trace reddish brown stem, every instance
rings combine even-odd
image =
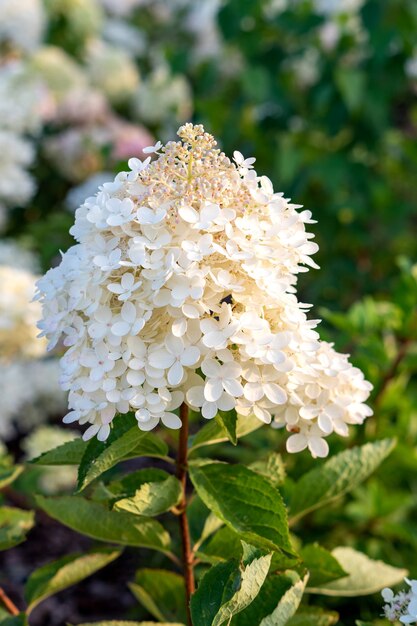
[[[20,611],[19,610],[13,602],[7,595],[4,590],[0,587],[0,601],[4,606],[9,613],[14,616],[19,615]]]
[[[181,483],[182,487],[182,499],[178,506],[180,512],[179,517],[182,547],[182,559],[186,593],[187,619],[188,626],[192,626],[190,607],[190,599],[195,590],[194,569],[194,559],[191,544],[187,513],[187,499],[186,495],[188,464],[188,407],[183,403],[180,408],[180,416],[182,423],[180,434],[177,461],[177,476]]]

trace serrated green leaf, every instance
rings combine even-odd
[[[326,583],[330,581],[338,579],[347,575],[344,570],[333,555],[328,551],[317,544],[311,544],[303,547],[300,552],[303,563],[309,572],[309,585],[312,587]]]
[[[166,570],[144,569],[136,571],[135,582],[128,585],[134,595],[152,616],[161,621],[166,621],[179,620],[186,621],[186,613],[185,609],[186,603],[184,579],[181,575]]]
[[[375,593],[386,587],[391,587],[402,581],[408,573],[407,570],[394,567],[386,564],[381,561],[376,561],[371,559],[365,555],[349,547],[338,547],[333,550],[332,554],[347,573],[347,576],[320,586],[307,588],[307,592],[335,596],[350,596],[355,597]]]
[[[266,458],[256,461],[249,466],[250,469],[265,476],[272,483],[276,486],[283,485],[286,475],[284,462],[281,455],[275,452],[271,452]]]
[[[255,598],[260,590],[269,570],[271,555],[265,555],[251,546],[244,544],[243,551],[243,561],[240,568],[238,561],[234,560],[219,564],[210,569],[202,579],[197,590],[191,599],[190,605],[193,623],[203,626],[220,626],[226,622],[229,623],[232,616],[244,610]]]
[[[77,465],[80,463],[88,444],[80,437],[59,446],[42,454],[38,457],[29,461],[30,464],[43,465]]]
[[[0,507],[0,550],[5,550],[17,545],[25,540],[27,534],[34,525],[34,511],[26,511],[12,507]]]
[[[180,502],[182,495],[182,488],[178,479],[174,476],[169,476],[162,482],[149,482],[142,484],[133,496],[119,500],[114,505],[114,509],[118,511],[127,511],[136,515],[142,515],[148,517],[157,516],[169,510]]]
[[[222,429],[224,433],[233,445],[237,445],[237,435],[236,431],[237,423],[237,415],[235,409],[230,411],[220,411],[216,414],[215,419]]]
[[[168,447],[161,439],[152,434],[141,431],[138,427],[137,423],[132,426],[132,420],[125,416],[121,416],[124,420],[118,419],[114,426],[107,442],[101,442],[96,439],[90,441],[81,460],[78,475],[78,491],[82,491],[95,479],[121,461],[140,456],[151,456],[166,457],[168,453]]]
[[[35,570],[29,577],[25,587],[25,598],[28,605],[27,615],[41,602],[47,598],[79,582],[105,566],[114,560],[121,554],[121,550],[104,550],[83,554],[75,554],[66,556],[56,561],[47,564]]]
[[[211,445],[227,441],[229,438],[225,433],[222,426],[214,420],[210,420],[204,427],[200,429],[196,435],[190,438],[190,443],[189,454],[192,455],[202,446]],[[236,436],[238,439],[247,435],[261,427],[264,424],[254,416],[246,416],[237,415],[236,432]]]
[[[13,482],[21,474],[23,470],[23,466],[17,465],[10,467],[0,467],[0,489],[2,489]]]
[[[276,609],[279,604],[280,600],[292,586],[301,580],[299,576],[296,572],[288,571],[279,575],[273,574],[268,575],[259,593],[255,599],[244,611],[233,617],[231,622],[231,626],[259,626],[263,618],[270,616]]]
[[[351,490],[367,478],[382,462],[389,454],[395,446],[395,439],[386,439],[373,443],[369,443],[343,452],[333,457],[322,465],[305,474],[296,485],[292,493],[290,505],[291,522],[323,505],[341,496]]]
[[[267,550],[282,550],[292,554],[285,506],[277,489],[266,479],[262,476],[241,465],[231,465],[224,463],[210,463],[199,466],[193,464],[190,468],[190,476],[198,494],[209,509],[213,511],[221,520],[245,540],[252,544]]]
[[[306,606],[304,607],[300,607],[295,615],[288,621],[287,626],[332,626],[339,621],[339,616],[337,612],[324,610],[320,607]]]
[[[47,498],[43,496],[37,496],[36,500],[39,506],[50,516],[65,525],[80,533],[102,541],[139,547],[146,547],[165,552],[169,552],[170,537],[158,521],[138,516],[123,512],[110,511],[101,504],[87,500],[78,496],[64,496],[52,498]]]

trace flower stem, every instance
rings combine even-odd
[[[14,616],[19,615],[20,611],[19,610],[13,602],[7,595],[4,590],[0,587],[0,601],[9,613]]]
[[[177,476],[181,483],[183,492],[181,501],[179,505],[180,514],[179,519],[181,535],[183,572],[185,582],[186,598],[187,620],[188,626],[192,626],[190,607],[190,599],[195,590],[194,571],[193,572],[194,560],[191,544],[187,514],[187,499],[186,495],[187,475],[188,437],[188,407],[184,402],[180,408],[180,416],[182,423],[180,434],[177,461]]]

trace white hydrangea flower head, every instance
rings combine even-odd
[[[216,141],[199,125],[184,124],[178,131],[181,141],[155,145],[144,150],[151,156],[142,161],[136,158],[129,160],[130,171],[118,174],[113,182],[103,184],[97,196],[88,198],[77,211],[72,233],[78,243],[64,254],[60,265],[47,273],[37,284],[44,314],[39,326],[53,348],[62,335],[67,351],[61,360],[61,384],[69,393],[70,411],[63,421],[89,425],[83,437],[107,439],[115,413],[134,411],[140,428],[147,431],[161,423],[175,429],[182,425],[175,411],[183,402],[202,411],[203,418],[212,419],[219,410],[235,410],[241,415],[255,414],[260,420],[289,430],[288,449],[291,453],[308,447],[314,456],[326,456],[328,449],[325,439],[333,431],[345,437],[348,424],[360,424],[372,411],[364,404],[371,388],[361,373],[328,343],[320,343],[315,320],[307,320],[308,306],[296,300],[297,275],[316,265],[311,258],[318,248],[304,226],[312,221],[310,211],[301,211],[273,189],[271,181],[253,170],[254,159],[235,152],[233,162],[216,147]]]

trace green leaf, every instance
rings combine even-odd
[[[250,469],[268,478],[270,482],[276,486],[283,485],[286,475],[284,462],[281,455],[272,451],[266,458],[256,461],[249,466]]]
[[[221,520],[244,539],[250,543],[267,550],[283,550],[291,555],[293,551],[290,543],[286,511],[283,501],[279,493],[267,479],[241,465],[231,465],[224,463],[210,463],[199,466],[193,464],[190,468],[190,476],[198,494],[209,509],[213,511]]]
[[[127,474],[119,479],[110,482],[103,486],[106,492],[106,498],[113,496],[118,499],[125,497],[133,496],[138,489],[145,483],[156,483],[165,481],[170,476],[167,472],[163,470],[155,468],[145,468]]]
[[[109,511],[101,504],[87,500],[78,496],[66,496],[51,498],[47,498],[43,496],[37,496],[36,500],[39,506],[49,515],[63,524],[84,535],[103,541],[124,545],[152,548],[166,553],[169,551],[170,537],[158,521],[124,512]]]
[[[273,613],[263,618],[259,625],[260,626],[285,626],[289,620],[296,612],[300,604],[306,585],[309,576],[307,575],[295,583],[282,597]]]
[[[28,532],[34,525],[34,511],[25,511],[17,508],[9,507],[0,507],[0,550],[4,550],[15,546],[24,541]]]
[[[220,425],[216,420],[212,420],[200,429],[196,435],[190,438],[190,443],[189,454],[193,454],[198,449],[203,446],[216,444],[227,441],[229,438],[225,433],[222,425]],[[236,432],[236,436],[238,439],[247,435],[261,427],[263,423],[253,415],[249,416],[245,416],[237,415]]]
[[[231,626],[259,626],[263,619],[271,616],[278,606],[281,599],[300,579],[299,575],[293,571],[288,571],[279,575],[273,574],[268,575],[259,593],[253,602],[243,611],[234,617],[231,622]]]
[[[343,577],[347,575],[344,570],[333,555],[328,551],[316,543],[304,546],[299,553],[305,565],[309,572],[309,585],[312,587],[323,584],[336,579]]]
[[[211,537],[201,547],[197,552],[198,558],[204,562],[215,564],[232,559],[240,560],[242,553],[242,544],[239,535],[232,530],[227,526],[223,526]]]
[[[23,470],[23,466],[16,465],[11,467],[0,467],[0,489],[2,489],[13,482],[21,474]]]
[[[302,477],[293,490],[290,504],[291,522],[323,505],[341,496],[354,488],[368,477],[381,463],[387,457],[394,447],[396,442],[392,439],[386,439],[373,443],[369,443],[361,447],[352,448],[335,456],[319,467],[312,470]]]
[[[177,619],[186,622],[186,613],[185,608],[186,604],[184,578],[180,575],[166,570],[144,569],[136,571],[135,582],[130,584],[129,587],[134,595],[138,600],[152,616],[161,621],[166,621],[170,622]]]
[[[227,437],[233,445],[237,445],[237,436],[236,432],[237,420],[237,416],[236,411],[232,410],[230,411],[220,411],[216,414],[215,419],[220,426]]]
[[[105,566],[114,560],[121,554],[121,550],[104,550],[99,552],[93,552],[86,554],[74,554],[66,556],[56,561],[47,564],[34,571],[30,576],[25,586],[25,598],[28,605],[27,611],[28,615],[41,601],[79,582]]]
[[[149,517],[158,515],[169,510],[180,502],[182,495],[182,487],[176,476],[169,476],[162,482],[152,482],[144,483],[135,493],[132,497],[125,498],[117,501],[114,506],[115,510],[127,511],[136,515],[143,515]]]
[[[77,626],[185,626],[182,624],[169,622],[171,623],[151,622],[148,621],[144,622],[122,621],[99,621],[101,622],[87,623],[81,624]],[[67,626],[71,626],[70,624]]]
[[[121,461],[140,456],[151,456],[166,457],[168,453],[168,447],[161,439],[152,434],[141,431],[136,424],[132,426],[132,420],[123,415],[124,420],[117,420],[107,442],[101,442],[96,439],[90,441],[80,463],[78,478],[78,490],[82,491],[95,479],[103,473]]]
[[[355,597],[375,593],[386,587],[391,587],[402,581],[404,577],[408,574],[407,570],[393,567],[382,562],[373,560],[349,547],[338,547],[333,550],[332,554],[347,573],[346,577],[315,587],[308,587],[307,592],[333,596],[350,596]]]
[[[45,465],[79,465],[88,445],[81,437],[65,443],[51,450],[47,451],[29,462],[30,464]]]
[[[0,626],[27,626],[28,624],[27,617],[25,613],[22,613],[16,616],[10,616],[0,621]]]
[[[366,81],[366,77],[364,73],[354,69],[346,68],[338,66],[335,76],[335,81],[339,89],[347,108],[351,111],[356,111],[361,105],[365,89]]]
[[[267,575],[271,560],[271,555],[265,555],[248,544],[244,544],[243,562],[242,567],[234,560],[219,564],[210,569],[202,579],[197,590],[191,599],[191,611],[193,622],[201,626],[220,626],[226,622],[229,623],[232,616],[245,609],[257,596]]]
[[[288,621],[287,626],[332,626],[339,621],[339,616],[337,612],[324,610],[320,607],[306,606],[304,607],[300,607],[295,615]]]
[[[187,514],[190,530],[191,537],[194,545],[194,549],[198,550],[202,543],[206,541],[210,536],[223,526],[223,522],[216,516],[210,512],[199,496],[195,494],[187,508]]]

